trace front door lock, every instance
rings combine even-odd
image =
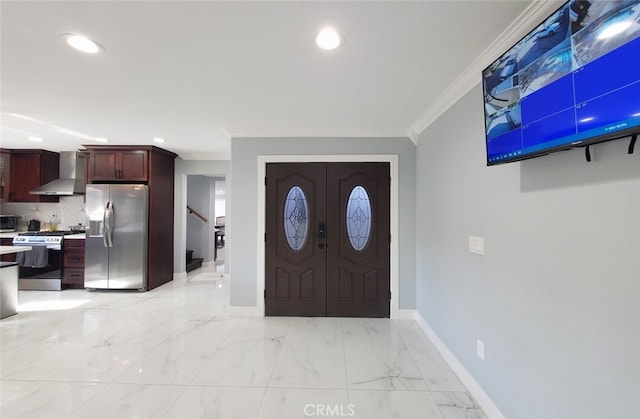
[[[324,239],[326,236],[326,224],[324,223],[319,223],[318,229],[318,233],[317,237],[320,239]]]

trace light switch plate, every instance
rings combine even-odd
[[[469,236],[469,252],[480,255],[484,255],[484,238],[480,237],[473,236]]]

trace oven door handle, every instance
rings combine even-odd
[[[105,208],[103,223],[104,221],[104,231],[103,238],[105,247],[113,247],[113,226],[114,228],[113,221],[113,205],[112,201],[107,201]]]

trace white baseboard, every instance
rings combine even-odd
[[[426,320],[415,310],[415,320],[428,337],[436,347],[445,360],[481,407],[489,419],[506,419],[495,404],[485,392],[480,385],[466,369],[463,365],[447,347],[430,326]]]
[[[397,314],[397,316],[393,319],[402,320],[415,320],[416,318],[416,311],[412,309],[398,309]]]
[[[228,313],[230,317],[264,317],[264,314],[259,311],[258,307],[254,306],[229,306],[229,310]]]
[[[187,279],[187,273],[186,271],[184,272],[178,272],[180,273],[174,272],[173,275],[173,280],[183,280]]]

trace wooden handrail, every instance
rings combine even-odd
[[[187,210],[191,213],[195,215],[207,224],[208,220],[196,211],[192,209],[192,208],[187,205]]]

